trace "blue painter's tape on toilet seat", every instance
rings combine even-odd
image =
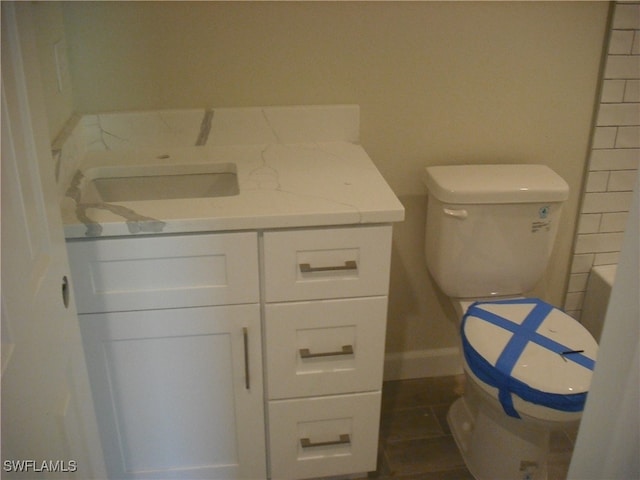
[[[526,347],[532,343],[562,357],[564,361],[573,362],[589,370],[594,370],[595,361],[582,353],[545,335],[539,328],[545,320],[557,308],[539,299],[531,298],[484,302],[476,302],[469,307],[464,315],[461,330],[461,335],[464,355],[470,369],[480,380],[499,390],[498,398],[505,412],[514,418],[521,418],[513,405],[512,394],[516,394],[523,400],[561,411],[578,412],[583,410],[587,392],[569,394],[551,393],[531,386],[513,375],[513,370]],[[474,346],[468,337],[465,327],[470,316],[512,334],[502,351],[498,353],[495,365],[489,362]],[[491,305],[516,305],[514,304],[531,305],[531,310],[520,323],[487,310]],[[564,355],[569,351],[572,355]]]

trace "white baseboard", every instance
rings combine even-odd
[[[395,353],[388,353],[385,356],[384,375],[384,381],[393,380],[399,380],[417,378],[455,375],[463,373],[460,349],[456,347],[413,351]]]

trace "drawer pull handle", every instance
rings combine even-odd
[[[323,446],[328,446],[345,445],[351,443],[350,434],[340,434],[339,440],[312,443],[309,438],[304,438],[300,439],[300,443],[302,448],[309,448]]]
[[[309,273],[331,271],[342,271],[357,270],[357,262],[354,260],[348,260],[350,261],[345,261],[344,265],[333,266],[323,267],[313,267],[308,263],[300,263],[299,268],[301,273]]]
[[[299,349],[300,357],[303,359],[313,358],[320,357],[339,356],[344,355],[350,355],[354,354],[354,350],[352,345],[344,345],[340,351],[327,352],[317,353],[311,353],[309,349],[305,348],[303,349]]]

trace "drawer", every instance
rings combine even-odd
[[[130,237],[67,242],[78,313],[137,310],[248,303],[259,302],[259,286],[257,233],[212,234],[156,237]]]
[[[386,327],[387,297],[367,297],[363,298],[269,304],[265,308],[265,317],[268,396],[273,399],[379,390],[382,384],[384,347]]]
[[[271,479],[298,479],[372,471],[376,469],[381,392],[312,398],[306,399],[273,401],[268,403],[269,413],[269,428]]]
[[[303,230],[268,232],[264,234],[265,289],[267,302],[337,298],[373,295],[386,295],[388,291],[392,226],[364,227]]]

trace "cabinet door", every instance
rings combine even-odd
[[[107,467],[112,478],[178,478],[237,479],[265,477],[265,442],[259,304],[81,315],[81,325]]]

